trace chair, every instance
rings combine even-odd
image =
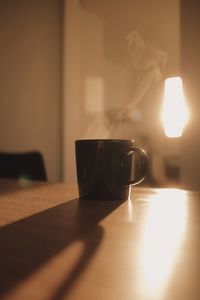
[[[14,153],[0,152],[0,178],[17,179],[24,179],[40,181],[46,181],[47,177],[43,158],[41,153],[37,151],[32,151],[30,152],[22,152]]]

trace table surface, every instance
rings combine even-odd
[[[124,202],[114,201],[79,201],[76,187],[62,183],[50,184],[0,181],[0,299],[39,299],[108,300],[155,300],[159,299],[182,300],[200,299],[200,194],[178,189],[158,189],[139,187],[133,189],[130,199]]]

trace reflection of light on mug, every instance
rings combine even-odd
[[[141,245],[139,251],[139,261],[142,279],[142,288],[146,287],[145,293],[149,295],[150,299],[154,299],[158,296],[161,296],[167,286],[168,281],[176,262],[176,259],[180,253],[180,246],[183,239],[183,235],[185,230],[186,224],[187,203],[186,194],[184,191],[176,189],[164,189],[163,191],[159,191],[159,194],[152,196],[145,218],[144,227],[142,228],[141,239]]]
[[[164,98],[162,112],[162,121],[164,126],[164,130],[167,137],[180,137],[189,117],[189,114],[184,98],[182,86],[182,81],[180,77],[173,77],[165,80],[164,93]]]

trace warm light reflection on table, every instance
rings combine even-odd
[[[183,241],[184,233],[186,226],[187,216],[186,218],[187,210],[187,197],[185,191],[176,189],[163,189],[154,195],[149,197],[150,202],[144,217],[145,221],[143,224],[141,235],[141,245],[139,249],[139,268],[141,273],[142,281],[141,281],[143,288],[146,287],[144,293],[149,295],[152,299],[162,295],[167,287],[169,277],[173,271],[173,269],[176,265],[176,259],[181,248],[181,244]]]

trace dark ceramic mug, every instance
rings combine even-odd
[[[80,199],[93,200],[126,200],[129,196],[131,186],[140,183],[144,178],[147,171],[147,157],[145,151],[142,149],[134,146],[133,140],[110,139],[90,139],[86,140],[75,140],[76,162],[77,176]]]

